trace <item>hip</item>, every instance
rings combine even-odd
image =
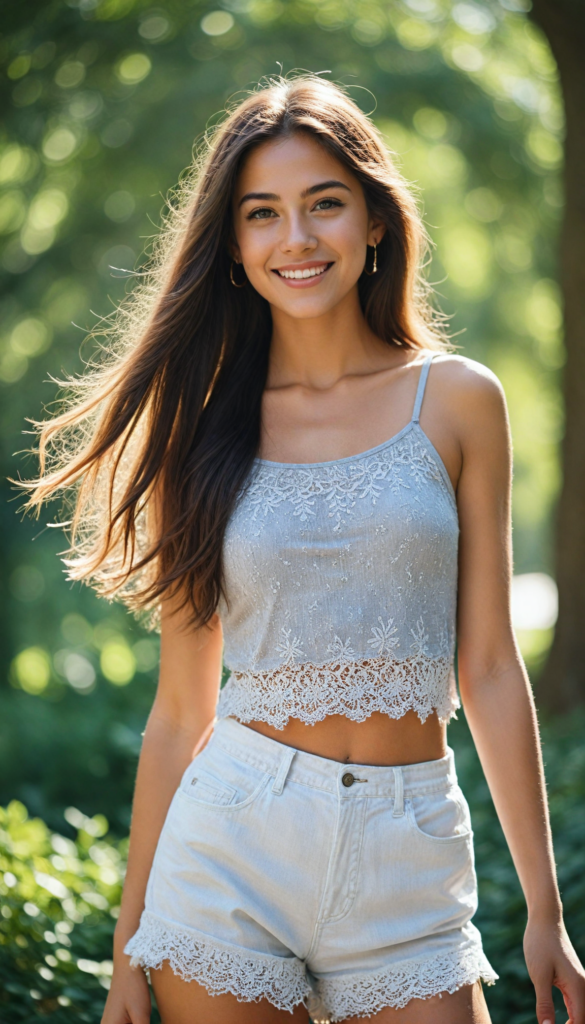
[[[211,879],[227,891],[261,888],[298,901],[302,916],[321,918],[325,908],[317,906],[323,892],[329,890],[327,920],[345,914],[356,900],[364,908],[377,906],[382,896],[394,913],[400,905],[406,918],[416,919],[418,911],[456,927],[474,913],[477,898],[470,811],[457,779],[452,749],[439,759],[393,766],[341,762],[296,749],[263,735],[231,719],[220,719],[206,747],[196,756],[186,770],[171,805],[159,843],[153,869],[157,890],[169,888],[177,896],[184,886],[210,891]]]

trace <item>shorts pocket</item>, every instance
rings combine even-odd
[[[197,801],[216,806],[227,806],[231,804],[235,801],[237,794],[237,790],[233,787],[227,785],[220,780],[204,773],[199,773],[192,776],[189,785],[188,795],[192,797]]]
[[[473,834],[469,809],[466,799],[457,783],[444,790],[428,793],[416,793],[405,803],[410,824],[416,833],[432,843],[443,844],[451,844],[464,841]]]
[[[268,772],[237,760],[227,752],[210,744],[190,763],[184,774],[179,787],[178,794],[191,804],[201,807],[211,807],[215,809],[235,810],[249,805],[258,797],[272,777]]]

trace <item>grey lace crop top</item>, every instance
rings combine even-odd
[[[224,634],[224,663],[231,673],[219,697],[217,717],[233,716],[242,722],[262,721],[282,729],[291,716],[311,725],[334,713],[362,722],[376,710],[396,719],[413,709],[423,722],[434,710],[441,721],[448,721],[460,706],[453,673],[459,525],[454,491],[443,461],[418,422],[432,354],[423,361],[411,422],[388,441],[357,455],[321,463],[287,464],[257,459],[229,522],[224,541],[225,596],[218,607]]]

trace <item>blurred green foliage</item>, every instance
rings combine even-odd
[[[4,1024],[21,1024],[41,1015],[56,1024],[74,1021],[98,1024],[112,973],[111,939],[119,902],[127,844],[109,836],[107,820],[100,814],[90,818],[73,807],[67,809],[57,831],[51,832],[41,820],[28,818],[24,806],[14,800],[0,815],[0,1018]],[[485,992],[494,1023],[531,1024],[535,1020],[533,991],[523,959],[522,939],[526,916],[524,899],[463,717],[453,724],[450,739],[455,748],[459,778],[470,803],[475,834],[476,858],[481,904],[475,920],[482,932],[486,953],[501,979]],[[581,957],[585,957],[585,880],[582,868],[585,826],[582,808],[585,797],[585,749],[581,741],[585,720],[582,714],[544,728],[544,748],[558,868],[568,927]],[[567,1020],[557,992],[557,1024]]]
[[[0,809],[0,1017],[5,1022],[25,1022],[42,1015],[54,1021],[99,1021],[112,973],[111,949],[113,929],[121,892],[126,845],[103,838],[109,825],[103,816],[88,818],[75,808],[67,809],[65,826],[75,838],[51,832],[42,820],[28,818],[25,806],[13,800],[6,809]]]
[[[481,4],[443,0],[222,0],[217,8],[204,2],[125,0],[33,0],[5,11],[0,39],[0,99],[4,114],[0,137],[0,477],[34,474],[36,461],[15,454],[30,445],[25,417],[38,417],[58,393],[48,376],[80,371],[92,350],[84,334],[115,307],[146,258],[167,194],[190,161],[193,141],[227,104],[265,75],[306,67],[346,84],[359,104],[372,113],[417,193],[434,246],[428,273],[462,352],[491,366],[501,378],[508,396],[515,448],[514,533],[516,571],[550,570],[550,517],[559,482],[557,443],[563,426],[558,374],[563,361],[560,303],[556,279],[556,239],[563,198],[560,186],[563,122],[556,68],[545,40],[527,19],[525,0],[486,0]],[[17,797],[52,824],[72,802],[91,814],[103,809],[118,834],[126,829],[136,753],[153,693],[156,646],[124,612],[97,600],[87,589],[66,584],[57,552],[65,545],[59,531],[51,530],[52,508],[35,524],[17,517],[19,499],[4,481],[0,515],[3,540],[0,575],[0,801]],[[535,671],[542,662],[549,636],[521,638]]]
[[[461,352],[494,368],[507,392],[515,447],[514,542],[516,571],[551,570],[550,520],[559,481],[557,445],[563,427],[559,377],[564,358],[555,250],[563,200],[560,182],[563,124],[557,72],[547,44],[527,18],[528,0],[233,0],[157,0],[33,0],[3,10],[0,43],[0,391],[1,477],[34,474],[35,462],[13,454],[29,446],[26,417],[38,417],[58,392],[48,376],[79,372],[92,351],[83,336],[121,300],[146,258],[167,194],[190,161],[193,139],[217,121],[218,111],[264,76],[299,68],[326,72],[372,114],[417,193],[434,246],[428,270]],[[8,1024],[44,1015],[53,1020],[98,1021],[109,977],[112,933],[122,874],[131,794],[141,735],[154,692],[158,646],[125,612],[64,581],[57,552],[65,545],[48,511],[37,525],[16,516],[19,500],[2,482],[0,577],[0,802],[10,805],[1,818],[0,1018]],[[463,719],[449,730],[476,825],[481,904],[478,919],[489,955],[503,980],[486,994],[495,1019],[517,1024],[533,1020],[533,998],[520,951],[525,912],[517,881]],[[583,846],[584,758],[576,719],[546,729],[547,767],[560,876],[573,938],[585,935],[585,893],[579,859]],[[520,638],[535,673],[542,662],[551,635],[545,631]]]

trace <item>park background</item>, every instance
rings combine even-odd
[[[574,444],[585,384],[575,284],[569,272],[578,255],[571,229],[580,224],[578,206],[568,211],[571,177],[578,179],[579,144],[570,153],[567,115],[573,98],[572,51],[583,53],[584,17],[573,0],[531,5],[527,0],[225,0],[220,3],[128,0],[12,0],[3,10],[0,43],[0,275],[1,559],[0,606],[0,1019],[98,1022],[111,975],[110,944],[123,873],[132,786],[144,723],[155,691],[158,641],[123,610],[66,581],[57,553],[65,547],[53,507],[32,522],[18,514],[22,501],[7,477],[34,475],[35,460],[22,454],[33,443],[26,417],[39,417],[58,393],[51,378],[81,371],[93,348],[85,335],[113,311],[145,261],[173,189],[190,162],[193,142],[262,77],[308,68],[346,85],[355,101],[372,116],[416,192],[433,245],[427,273],[460,352],[489,366],[501,379],[508,400],[514,443],[514,620],[539,703],[558,865],[570,932],[583,958],[585,954],[585,886],[583,880],[585,745],[583,740],[585,680],[572,670],[585,633],[582,617],[561,649],[571,647],[573,659],[551,658],[559,582],[561,614],[555,631],[575,617],[583,566],[582,520]],[[448,732],[473,815],[481,905],[477,918],[489,956],[502,980],[486,993],[495,1024],[534,1022],[533,995],[522,958],[523,900],[462,713]],[[559,999],[557,1021],[567,1020]]]

